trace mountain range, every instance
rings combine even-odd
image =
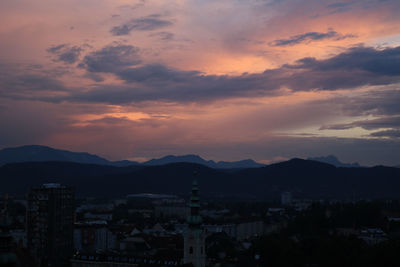
[[[68,162],[73,162],[89,164],[107,165],[121,167],[133,165],[143,165],[147,166],[162,165],[172,163],[184,162],[201,164],[211,168],[222,169],[249,168],[253,168],[265,166],[250,159],[232,162],[221,161],[217,162],[211,160],[207,161],[197,155],[190,155],[176,156],[170,155],[157,159],[153,159],[142,163],[128,160],[118,161],[110,161],[95,155],[84,152],[74,152],[51,148],[51,147],[35,145],[28,146],[24,146],[12,148],[5,148],[0,151],[0,166],[8,163],[29,162],[59,161]]]
[[[197,155],[189,155],[177,156],[170,155],[157,159],[153,159],[143,163],[143,165],[153,165],[151,166],[159,165],[163,165],[173,163],[177,163],[181,162],[192,163],[200,164],[211,168],[220,169],[231,169],[252,168],[256,168],[266,166],[263,164],[258,163],[251,159],[244,160],[231,162],[221,161],[216,162],[212,160],[207,161]]]
[[[352,200],[354,196],[358,199],[400,199],[398,188],[400,188],[400,169],[391,167],[343,168],[320,162],[300,159],[293,159],[287,161],[258,168],[236,169],[228,171],[224,169],[217,169],[194,163],[174,163],[153,166],[149,165],[135,165],[120,167],[105,165],[86,164],[71,162],[35,162],[11,163],[0,167],[0,194],[6,193],[23,196],[28,192],[30,187],[40,185],[44,183],[59,183],[75,187],[78,196],[112,197],[120,197],[136,193],[151,193],[189,195],[193,176],[193,171],[196,170],[202,196],[211,197],[237,197],[249,199],[273,199],[278,200],[282,192],[289,191],[296,197],[315,199],[343,199]]]
[[[8,148],[0,150],[0,194],[9,193],[15,195],[23,195],[27,193],[30,187],[46,183],[54,182],[74,186],[79,196],[106,196],[119,197],[134,193],[146,193],[185,194],[189,192],[194,170],[198,172],[198,177],[203,195],[215,197],[227,196],[241,197],[251,199],[278,199],[281,193],[287,191],[293,192],[296,196],[316,199],[321,198],[349,199],[355,196],[359,198],[391,198],[400,199],[398,191],[400,187],[400,168],[379,166],[361,168],[358,163],[347,164],[341,162],[334,156],[311,158],[307,160],[295,159],[274,164],[266,165],[257,163],[252,160],[247,160],[232,162],[221,162],[207,161],[196,155],[172,156],[167,156],[141,163],[127,160],[114,162],[88,153],[79,153],[55,149],[44,146],[24,146],[15,148]]]
[[[316,161],[326,163],[333,165],[337,167],[360,167],[360,164],[356,162],[352,163],[344,163],[340,161],[339,161],[337,157],[333,155],[329,155],[325,157],[311,157],[307,159],[309,160]]]

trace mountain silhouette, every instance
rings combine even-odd
[[[317,161],[321,162],[326,163],[333,165],[337,167],[360,167],[359,163],[356,162],[352,163],[344,163],[340,161],[339,161],[337,157],[333,155],[329,155],[325,157],[311,157],[307,159],[310,160]]]
[[[212,160],[207,161],[197,155],[187,155],[179,156],[170,155],[157,159],[153,159],[143,163],[143,165],[162,165],[166,164],[183,162],[190,163],[195,163],[210,167],[210,168],[223,169],[246,168],[256,168],[266,166],[256,162],[250,159],[232,162],[228,162],[222,161],[216,162]]]
[[[73,152],[51,148],[51,147],[35,145],[27,145],[29,146],[24,146],[12,148],[5,148],[0,151],[0,165],[8,163],[28,162],[47,161],[58,161],[75,162],[93,164],[98,164],[107,165],[111,163],[105,159],[95,155],[83,152]]]
[[[273,199],[278,200],[282,192],[291,191],[295,197],[315,199],[338,199],[351,200],[355,197],[359,199],[376,199],[385,198],[399,199],[398,188],[400,188],[400,169],[391,167],[378,166],[366,168],[343,168],[320,162],[300,159],[294,159],[258,168],[236,169],[229,171],[222,169],[217,169],[194,163],[173,163],[162,165],[135,165],[123,167],[65,162],[33,162],[8,164],[0,167],[0,194],[6,193],[23,196],[27,193],[30,187],[52,182],[74,186],[78,195],[82,196],[113,197],[121,197],[135,193],[154,193],[188,195],[190,192],[193,170],[197,170],[197,178],[199,182],[202,195],[208,197],[239,197],[249,199]]]
[[[56,161],[81,163],[90,164],[108,165],[122,167],[133,165],[162,165],[172,163],[184,162],[201,164],[213,168],[227,168],[231,169],[238,168],[252,168],[266,166],[258,163],[250,159],[233,162],[223,162],[225,161],[215,162],[211,160],[207,161],[196,155],[189,155],[177,156],[169,155],[158,159],[154,159],[141,163],[127,160],[117,161],[110,161],[99,156],[83,152],[73,152],[65,150],[56,149],[46,146],[31,145],[27,146],[24,146],[12,148],[7,148],[0,150],[0,166],[8,163],[31,162]]]

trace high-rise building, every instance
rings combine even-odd
[[[68,266],[73,250],[73,235],[74,213],[74,189],[69,187],[58,184],[45,184],[40,187],[32,188],[28,195],[27,222],[27,238],[29,251],[36,260],[38,266],[50,266],[55,267],[64,266]]]
[[[0,266],[9,267],[16,267],[17,265],[17,259],[16,255],[12,250],[12,238],[9,232],[9,230],[11,223],[9,219],[8,212],[8,198],[7,194],[4,198],[4,206],[0,213]]]
[[[202,218],[200,215],[200,199],[198,193],[199,191],[197,182],[195,178],[192,185],[192,193],[190,201],[190,215],[187,219],[188,227],[184,234],[184,264],[191,264],[195,267],[205,267],[206,256],[205,249],[205,233],[201,225],[202,223]]]

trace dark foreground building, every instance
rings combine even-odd
[[[16,267],[17,265],[17,259],[16,255],[12,250],[12,238],[10,234],[9,235],[9,230],[11,223],[9,219],[7,207],[8,201],[8,196],[6,195],[4,199],[4,206],[0,213],[0,266],[9,267]]]
[[[74,212],[74,189],[70,187],[64,186],[57,184],[45,184],[40,187],[31,189],[28,195],[27,222],[27,242],[29,251],[36,261],[37,266],[50,266],[55,267],[68,266],[71,257],[73,252],[73,234]]]

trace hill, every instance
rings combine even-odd
[[[0,151],[0,166],[8,163],[29,162],[55,161],[74,162],[92,164],[99,164],[108,165],[111,163],[105,159],[95,155],[83,152],[72,152],[64,150],[56,149],[49,147],[45,146],[34,145],[24,146],[12,148],[5,148]]]
[[[339,161],[337,157],[333,155],[329,155],[325,157],[320,157],[308,158],[308,160],[318,161],[320,162],[327,163],[333,165],[337,167],[360,167],[359,163],[356,162],[352,163],[344,163],[340,161]]]
[[[222,161],[216,162],[212,160],[207,161],[197,155],[187,155],[179,156],[169,155],[158,159],[153,159],[143,163],[143,165],[163,165],[173,163],[178,163],[182,162],[199,164],[210,167],[210,168],[223,169],[246,168],[254,168],[266,166],[256,162],[250,159],[232,162],[228,162]]]
[[[0,193],[7,193],[21,195],[26,194],[31,186],[36,186],[46,182],[55,182],[75,186],[78,195],[85,196],[101,196],[118,197],[134,193],[189,194],[194,169],[198,170],[198,177],[202,195],[215,197],[222,196],[235,196],[255,199],[278,199],[281,193],[285,191],[291,191],[296,196],[306,198],[320,199],[321,198],[352,199],[354,195],[358,198],[399,198],[398,189],[400,185],[400,169],[396,168],[379,166],[370,168],[338,168],[329,164],[308,160],[294,159],[289,161],[270,165],[265,167],[244,169],[228,171],[210,168],[203,165],[192,163],[174,163],[157,166],[136,166],[120,167],[73,163],[69,162],[41,162],[8,164],[0,168]]]
[[[238,168],[246,168],[261,167],[266,165],[257,163],[250,159],[233,162],[215,162],[211,160],[207,161],[196,155],[189,155],[177,156],[169,155],[158,159],[154,159],[141,163],[127,160],[117,161],[110,161],[95,155],[84,152],[73,152],[65,150],[55,149],[47,146],[32,145],[28,146],[24,146],[12,148],[7,148],[0,150],[0,166],[8,163],[31,162],[57,161],[66,162],[72,162],[88,164],[108,165],[122,167],[134,165],[162,165],[182,162],[202,164],[211,168],[223,169]]]

